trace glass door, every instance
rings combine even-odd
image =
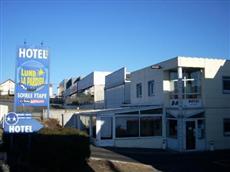
[[[191,150],[196,149],[196,134],[195,129],[196,131],[196,126],[195,121],[186,121],[186,150]]]

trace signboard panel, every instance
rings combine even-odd
[[[18,48],[16,63],[16,77],[15,96],[15,100],[16,106],[48,106],[49,102],[49,62],[48,49],[43,47],[35,47],[37,48],[29,47]]]
[[[41,123],[36,120],[32,118],[31,114],[17,114],[13,112],[11,112],[7,114],[4,120],[4,132],[11,133],[30,133],[39,131],[44,126]]]

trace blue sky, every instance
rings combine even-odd
[[[50,48],[51,60],[50,70],[51,74],[51,82],[56,87],[61,80],[73,76],[83,76],[95,70],[106,71],[113,71],[125,66],[131,71],[180,55],[185,56],[193,56],[218,57],[230,59],[230,3],[226,0],[180,1],[182,0],[172,1],[130,0],[96,0],[92,1],[64,0],[1,0],[0,44],[0,82],[10,78],[14,79],[14,72],[17,46],[23,45],[25,39],[29,45],[39,45],[41,41]]]

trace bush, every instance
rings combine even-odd
[[[11,167],[15,167],[15,169],[23,169],[23,171],[30,171],[29,168],[33,167],[47,169],[47,171],[72,171],[69,169],[80,167],[90,155],[89,139],[86,133],[84,133],[72,128],[65,128],[53,129],[43,128],[39,133],[35,134],[19,134],[13,135],[14,143],[12,149],[10,149],[10,134],[4,134],[3,138],[4,140],[4,147],[7,152],[11,162],[8,162]],[[26,164],[30,166],[25,169],[25,168],[20,167],[20,164]],[[29,146],[29,137],[31,139],[31,143]],[[20,163],[15,164],[15,162],[24,162]]]

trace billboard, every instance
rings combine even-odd
[[[15,105],[18,106],[48,106],[49,104],[49,58],[48,49],[44,47],[40,46],[42,47],[26,47],[18,48],[17,54],[16,63],[15,93]]]

